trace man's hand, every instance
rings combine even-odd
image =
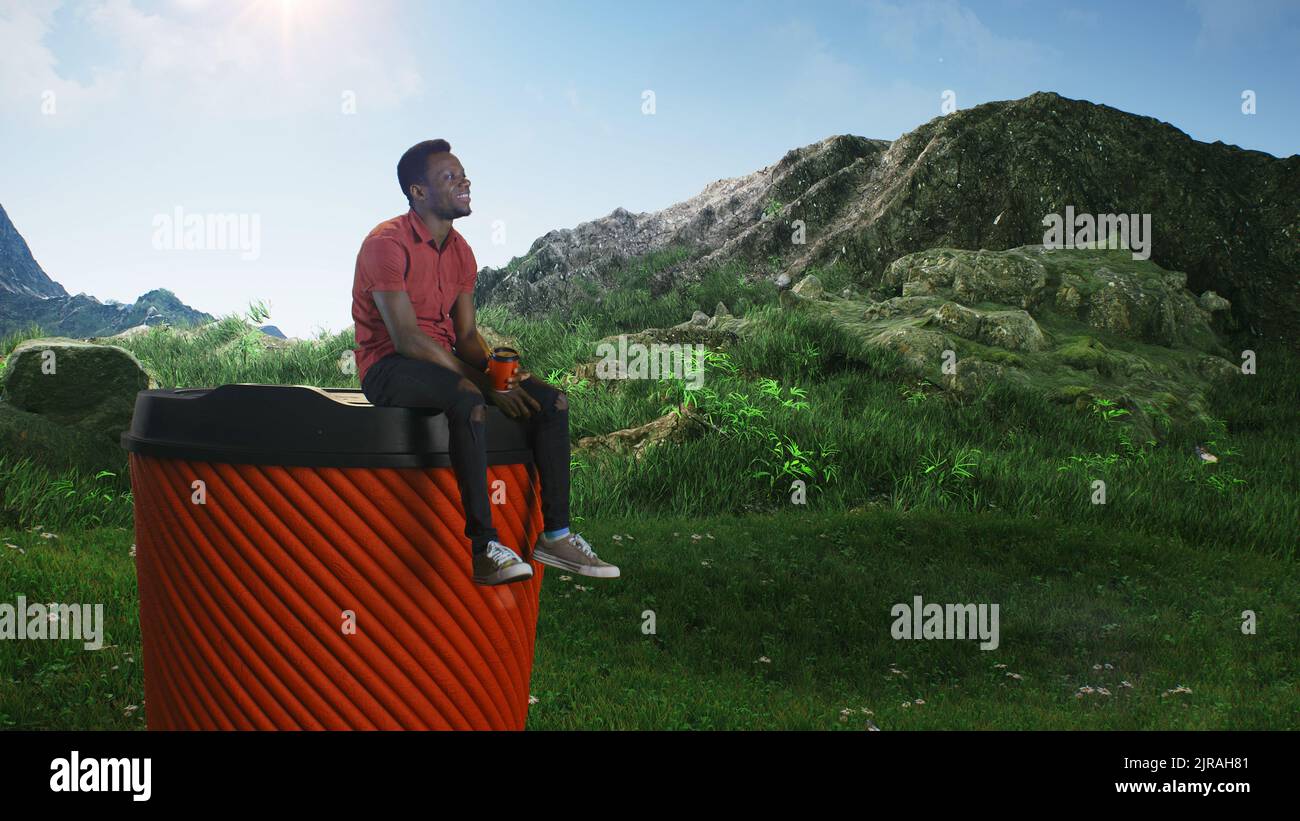
[[[493,403],[502,410],[505,415],[516,419],[530,417],[532,412],[540,410],[540,404],[533,397],[520,387],[519,383],[531,377],[529,372],[518,370],[507,380],[508,391],[503,393],[494,391],[484,395],[489,396]]]

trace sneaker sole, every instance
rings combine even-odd
[[[534,575],[531,566],[525,563],[498,571],[484,578],[476,575],[473,578],[475,583],[486,586],[492,586],[530,580]]]
[[[620,578],[620,572],[618,567],[611,565],[600,567],[594,567],[565,560],[548,553],[543,548],[535,548],[533,552],[533,560],[559,569],[563,569],[583,576],[595,578]]]

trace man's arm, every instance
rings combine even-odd
[[[511,379],[513,389],[508,393],[499,393],[495,391],[491,377],[484,371],[476,369],[431,339],[419,329],[416,316],[408,294],[404,291],[385,291],[371,290],[374,301],[393,341],[397,353],[410,358],[429,361],[447,368],[468,379],[479,388],[484,397],[511,418],[526,417],[540,408],[536,400],[517,387],[517,375]],[[472,311],[472,295],[462,294],[456,303],[459,314],[459,300],[469,298]]]
[[[473,293],[461,292],[453,305],[452,316],[456,337],[456,354],[472,367],[482,371],[486,368],[489,353],[477,329]]]
[[[397,353],[409,358],[429,361],[449,369],[472,381],[486,395],[491,395],[492,385],[490,377],[481,370],[476,370],[429,337],[419,329],[414,308],[406,291],[386,291],[372,290],[372,294],[377,308],[387,328]]]

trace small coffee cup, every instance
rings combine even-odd
[[[520,358],[519,354],[515,349],[503,346],[494,348],[488,360],[487,368],[493,382],[494,389],[498,392],[508,392],[508,380],[518,370]]]

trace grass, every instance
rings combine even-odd
[[[778,309],[773,286],[727,268],[656,293],[658,278],[686,252],[670,250],[612,272],[618,287],[578,301],[563,319],[524,319],[488,306],[479,321],[519,340],[529,369],[567,389],[573,440],[643,423],[682,403],[694,404],[708,424],[702,436],[634,460],[574,451],[572,505],[575,523],[625,574],[619,582],[577,585],[548,573],[539,632],[530,727],[764,728],[961,727],[1296,727],[1295,523],[1300,520],[1300,467],[1294,460],[1300,357],[1284,350],[1259,350],[1260,374],[1207,396],[1208,421],[1190,422],[1152,407],[1153,437],[1136,436],[1121,409],[1065,385],[1054,399],[1011,384],[997,384],[977,401],[959,402],[906,372],[892,353],[868,348],[825,317]],[[131,546],[131,499],[124,471],[53,474],[29,462],[0,458],[0,521],[13,548],[0,548],[0,590],[66,601],[107,602],[111,648],[90,654],[59,643],[0,642],[0,724],[19,727],[140,727],[139,642]],[[344,355],[355,343],[349,330],[269,351],[238,316],[184,335],[159,329],[122,341],[168,387],[242,382],[357,387]],[[574,377],[602,336],[676,324],[722,301],[761,330],[748,342],[709,353],[703,390],[687,391],[685,380],[593,382]],[[969,642],[905,642],[890,638],[889,606],[920,594],[928,601],[1000,603],[1002,648],[984,653]],[[1244,609],[1260,614],[1259,635],[1244,636],[1238,628]],[[41,331],[31,329],[0,341],[1,352]],[[657,633],[640,632],[645,610],[656,611]],[[1213,465],[1196,458],[1195,444],[1220,457]]]
[[[905,514],[880,509],[855,513],[786,512],[746,516],[601,518],[582,528],[603,555],[622,566],[623,579],[599,582],[548,570],[543,591],[529,725],[530,729],[865,729],[869,720],[882,729],[989,728],[1019,729],[1296,728],[1297,570],[1260,555],[1233,556],[1196,549],[1173,540],[1003,515]],[[50,729],[143,727],[140,649],[130,532],[108,528],[43,538],[36,532],[7,533],[0,554],[2,589],[25,591],[30,600],[107,602],[105,648],[85,653],[77,642],[8,642],[0,652],[0,726]],[[983,652],[974,641],[913,641],[892,639],[890,607],[917,595],[931,602],[996,602],[1000,609],[1000,647]],[[1247,608],[1259,614],[1259,634],[1242,635],[1240,615]],[[645,633],[646,610],[654,613],[654,633]]]

